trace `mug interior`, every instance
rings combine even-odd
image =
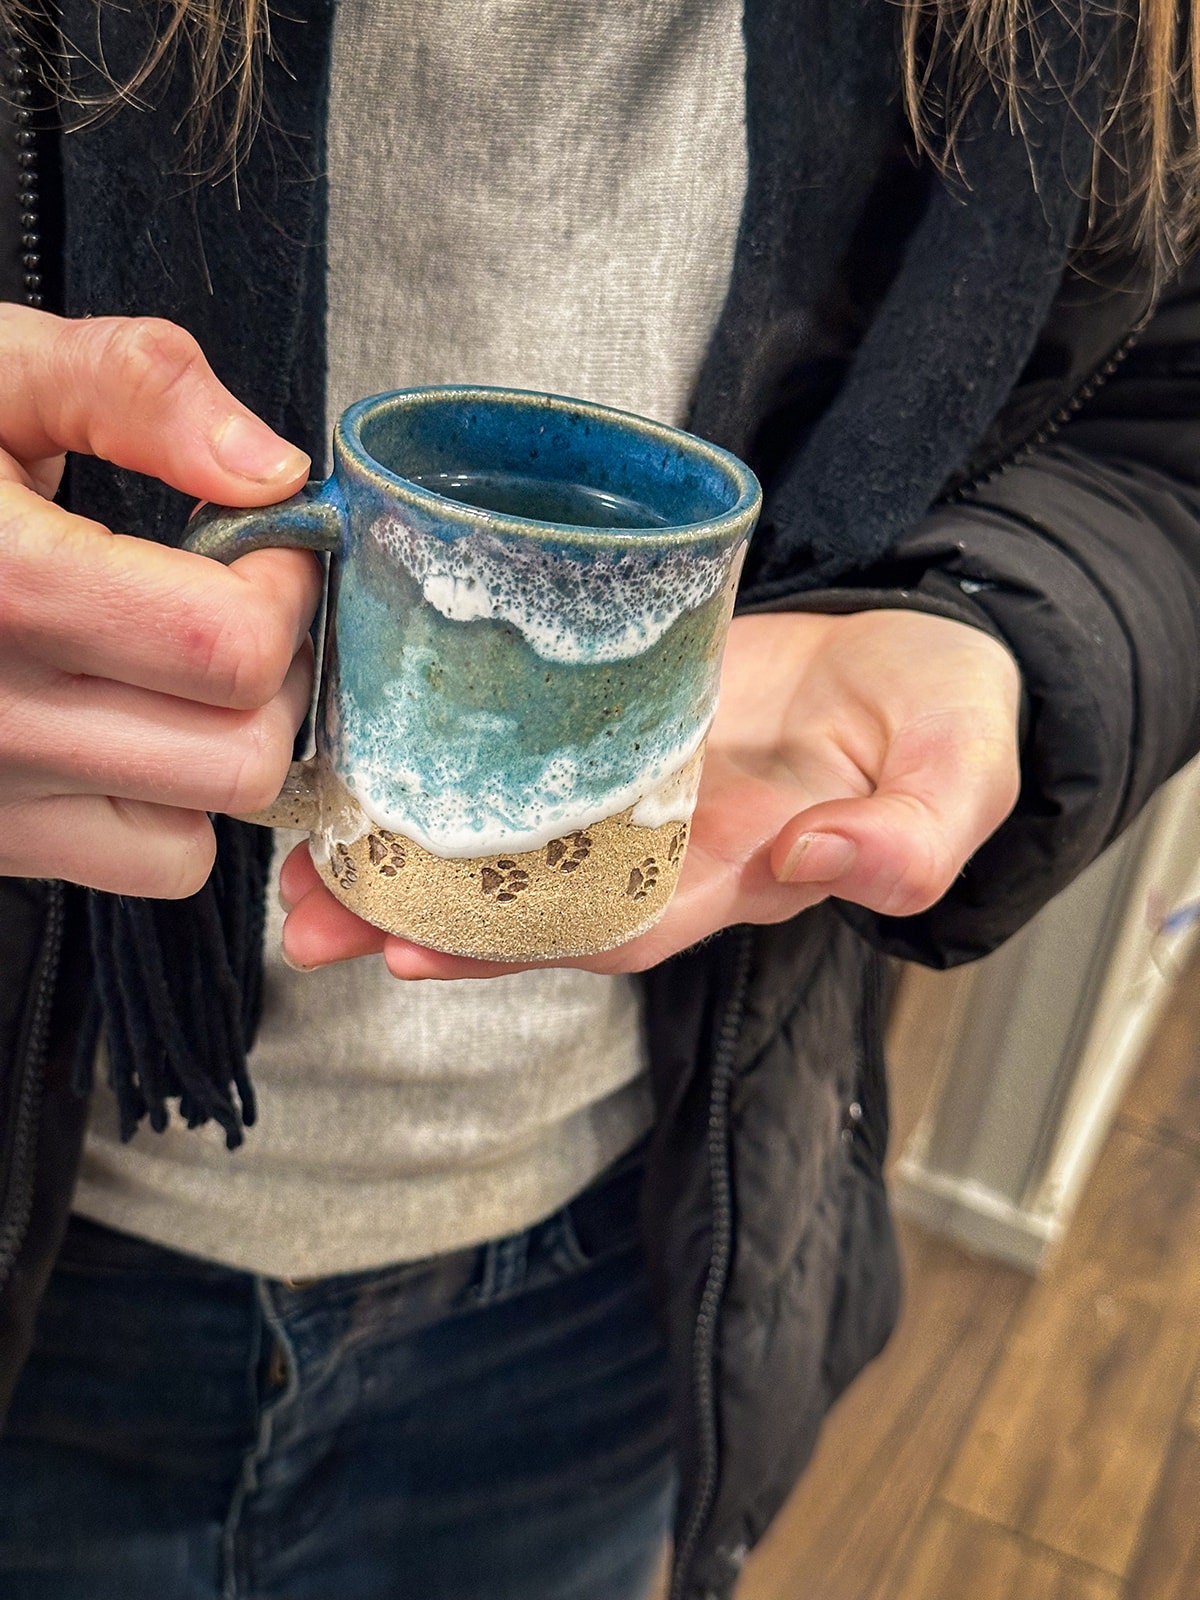
[[[419,490],[523,520],[566,526],[657,530],[707,524],[743,509],[758,492],[752,475],[732,455],[676,429],[591,403],[521,391],[455,388],[405,391],[360,402],[347,412],[340,429],[343,442],[389,478],[416,485]]]

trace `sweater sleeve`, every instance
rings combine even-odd
[[[1022,669],[1025,690],[1021,796],[1011,816],[973,857],[950,892],[924,914],[896,920],[847,905],[845,915],[873,942],[892,953],[942,967],[982,956],[1009,937],[1115,839],[1163,782],[1200,749],[1200,270],[1165,303],[1119,376],[1051,443],[1023,457],[956,502],[937,507],[859,584],[796,601],[807,608],[846,609],[881,603],[929,609],[985,628],[1010,646]]]

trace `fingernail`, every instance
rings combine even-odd
[[[306,973],[315,970],[315,968],[301,964],[292,958],[287,951],[285,947],[281,946],[281,956],[285,965],[293,971],[299,973]]]
[[[781,882],[831,882],[844,875],[853,865],[857,855],[857,846],[847,838],[833,834],[811,833],[799,837],[786,858],[779,875]]]
[[[252,416],[234,414],[223,426],[213,441],[213,454],[219,465],[227,471],[255,482],[266,483],[277,480],[294,478],[309,469],[310,461],[306,454],[281,439],[268,427]]]

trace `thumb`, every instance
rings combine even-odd
[[[157,478],[197,499],[247,506],[283,499],[302,484],[310,465],[307,456],[272,431],[219,382],[190,332],[166,320],[150,318],[64,319],[18,306],[0,306],[0,354],[6,378],[0,389],[0,447],[25,464],[45,461],[72,449]]]
[[[901,917],[917,914],[935,904],[951,887],[969,858],[1000,824],[1016,802],[1020,771],[1013,739],[1011,747],[997,747],[993,760],[981,769],[978,759],[964,753],[934,760],[891,785],[881,784],[871,796],[824,802],[797,814],[780,831],[770,853],[771,870],[781,883],[822,886],[827,893],[885,915]]]

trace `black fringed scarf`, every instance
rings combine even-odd
[[[1017,380],[1060,281],[1087,180],[1090,143],[1084,120],[1052,90],[1036,98],[1031,145],[1011,132],[987,93],[979,95],[959,148],[968,185],[929,183],[851,366],[823,415],[777,465],[753,555],[755,599],[825,582],[872,561],[919,518],[989,424]],[[154,88],[152,110],[130,105],[62,141],[65,313],[169,316],[195,333],[221,379],[278,431],[324,459],[324,124],[334,0],[298,0],[273,17],[264,124],[234,183],[211,184],[179,175],[188,86],[184,70]],[[692,426],[756,461],[764,413],[781,405],[870,207],[888,203],[879,188],[897,129],[897,14],[887,0],[747,0],[749,188],[731,290],[698,387]],[[91,921],[98,1007],[96,1030],[103,1029],[125,1137],[143,1116],[163,1127],[173,1098],[190,1125],[215,1118],[232,1147],[254,1111],[245,1063],[258,1020],[269,832],[220,818],[218,866],[202,893],[176,904],[93,895]],[[115,529],[176,543],[191,508],[159,483],[83,458],[71,463],[69,505]],[[118,80],[141,59],[156,10],[103,3],[103,57]],[[106,89],[96,72],[96,0],[64,0],[63,33],[82,47],[72,75],[84,98]],[[1045,76],[1074,81],[1081,43],[1053,6]]]
[[[177,1097],[179,1112],[190,1128],[214,1119],[223,1130],[230,1149],[242,1142],[242,1129],[255,1121],[255,1100],[245,1065],[261,1010],[264,894],[272,847],[271,831],[215,816],[218,849],[215,869],[202,892],[181,902],[149,900],[97,893],[90,897],[89,910],[98,995],[113,1088],[117,1099],[121,1137],[128,1140],[144,1116],[157,1132],[168,1125],[168,1100]]]
[[[272,20],[273,58],[267,70],[263,125],[234,183],[198,181],[182,174],[182,128],[189,98],[186,63],[153,91],[153,111],[129,106],[62,139],[65,312],[165,316],[193,331],[221,380],[279,432],[308,451],[318,472],[324,460],[324,133],[332,7],[328,0],[306,0]],[[261,1008],[264,905],[272,842],[270,831],[217,816],[218,865],[201,893],[177,903],[92,894],[89,908],[97,1006],[80,1053],[81,1077],[86,1083],[101,1031],[126,1139],[145,1116],[156,1129],[165,1126],[171,1099],[191,1126],[215,1119],[233,1148],[255,1116],[246,1063]],[[172,544],[180,541],[192,504],[156,481],[86,458],[71,458],[66,503],[111,528]],[[81,99],[105,94],[105,81],[86,64],[103,58],[117,81],[140,61],[159,16],[154,7],[101,6],[103,49],[97,44],[96,0],[64,0],[63,36],[76,46],[70,74]]]

